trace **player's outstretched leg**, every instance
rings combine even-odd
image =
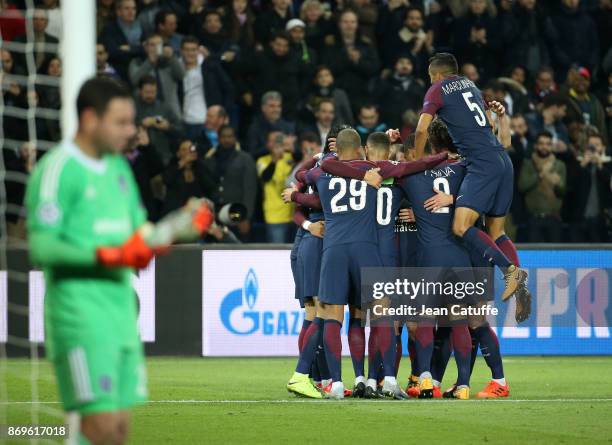
[[[472,345],[470,333],[467,324],[462,324],[460,325],[456,325],[451,328],[451,334],[453,349],[458,371],[458,376],[456,384],[456,388],[453,394],[453,398],[462,399],[469,399],[469,389],[470,369],[471,353]]]
[[[431,359],[433,352],[434,322],[432,319],[431,321],[419,322],[416,333],[416,343],[417,359],[419,363],[419,398],[433,398],[433,383],[430,368]]]
[[[451,339],[451,328],[447,326],[439,326],[436,330],[434,336],[434,345],[431,363],[431,372],[433,380],[434,390],[434,398],[442,397],[440,386],[449,360],[452,352]]]
[[[491,371],[492,375],[492,379],[484,389],[476,395],[480,398],[496,398],[509,396],[509,387],[504,377],[503,363],[500,351],[498,337],[487,322],[473,330],[475,336],[478,340],[482,355]]]
[[[365,331],[360,318],[349,318],[348,341],[355,377],[355,384],[353,389],[352,396],[360,398],[365,396],[366,382],[364,374],[365,344]]]
[[[402,335],[403,325],[398,325],[395,323],[396,344],[395,363],[395,373],[396,379],[398,374],[402,356],[403,351],[402,348]]]
[[[504,232],[505,217],[487,217],[486,222],[488,232],[497,245],[517,268],[521,268],[516,248],[508,236]],[[515,318],[518,323],[520,323],[528,318],[531,312],[531,295],[527,287],[527,271],[523,269],[518,270],[524,277],[524,284],[520,286],[515,295],[516,299],[516,305]]]
[[[419,369],[416,350],[416,324],[412,322],[407,322],[408,332],[408,350],[411,363],[411,374],[406,388],[406,392],[409,396],[414,398],[418,397],[418,381]]]
[[[312,383],[310,379],[309,374],[317,350],[318,336],[318,332],[323,329],[323,320],[317,317],[309,326],[303,337],[302,348],[295,371],[286,386],[288,391],[300,396],[319,399],[323,397],[316,387]]]
[[[378,345],[378,339],[375,333],[375,329],[371,326],[368,342],[368,377],[364,394],[364,398],[379,398],[378,387],[378,379],[379,369],[382,363],[382,357]]]
[[[505,282],[505,288],[502,294],[502,300],[504,301],[515,295],[518,290],[523,291],[526,287],[527,274],[525,270],[519,268],[511,262],[489,235],[476,227],[474,225],[480,215],[475,210],[465,207],[457,207],[453,222],[453,232],[464,240],[469,248],[473,250],[499,268],[503,271]],[[492,219],[503,220],[503,218],[487,218],[487,223]]]

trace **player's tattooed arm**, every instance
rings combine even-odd
[[[304,222],[308,221],[305,213],[304,210],[301,206],[296,206],[293,216],[293,221],[297,226],[302,227],[304,223]]]
[[[434,116],[431,114],[423,112],[420,116],[415,133],[415,158],[418,160],[424,156],[426,141],[427,143],[428,129],[432,121]]]
[[[509,148],[511,145],[511,137],[510,120],[508,116],[505,112],[505,108],[503,104],[497,101],[492,101],[488,103],[489,110],[495,113],[498,117],[497,122],[497,132],[496,136],[499,141],[505,148]]]
[[[296,180],[300,182],[301,183],[306,183],[306,173],[310,170],[315,167],[318,160],[317,158],[313,158],[309,160],[304,162],[301,166],[296,172],[295,176]]]
[[[380,174],[384,179],[392,177],[398,178],[433,168],[441,162],[448,158],[448,152],[444,152],[436,155],[429,156],[415,161],[398,162],[388,161],[381,161],[376,164],[381,168]]]
[[[290,187],[286,188],[281,193],[281,197],[285,203],[294,202],[304,207],[316,209],[318,210],[322,208],[320,200],[318,195],[313,193],[301,193],[295,183],[292,182]]]
[[[433,188],[435,195],[426,200],[424,204],[425,209],[431,212],[435,212],[441,208],[448,207],[454,205],[455,198],[452,194],[447,194],[435,188]]]
[[[335,176],[360,180],[364,181],[374,188],[379,188],[383,178],[379,173],[380,168],[373,168],[366,171],[355,168],[348,164],[337,159],[331,158],[321,163],[321,169],[326,172]]]
[[[291,201],[296,203],[304,207],[319,210],[322,208],[320,199],[318,194],[312,193],[302,193],[297,191],[293,191],[290,196]]]

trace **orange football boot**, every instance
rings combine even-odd
[[[503,386],[496,382],[492,380],[484,389],[477,394],[477,398],[495,398],[508,397],[510,393],[508,385]]]

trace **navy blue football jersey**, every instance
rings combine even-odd
[[[333,176],[322,171],[318,166],[306,173],[306,180],[308,184],[315,183],[320,197],[325,219],[325,233],[323,247],[324,251],[327,247],[349,243],[377,243],[377,226],[376,222],[377,200],[377,190],[369,185],[364,181]],[[372,162],[361,160],[345,161],[355,169],[368,170],[376,166]]]
[[[446,124],[448,131],[460,153],[467,158],[474,157],[481,157],[492,151],[504,151],[503,147],[494,134],[485,113],[487,108],[480,91],[473,82],[463,76],[451,76],[435,83],[429,88],[424,99],[423,113],[436,115]]]
[[[394,177],[384,180],[377,192],[377,201],[376,220],[378,231],[379,252],[384,262],[398,263],[399,243],[396,231],[396,221],[404,193]],[[389,266],[397,266],[397,264],[385,264]]]
[[[411,201],[417,224],[417,235],[420,245],[426,248],[430,246],[441,245],[455,242],[455,237],[452,231],[452,223],[455,209],[447,207],[439,209],[435,212],[428,211],[424,207],[424,202],[434,195],[434,188],[456,197],[465,173],[465,164],[451,161],[442,163],[432,169],[404,178],[402,187],[407,197]]]

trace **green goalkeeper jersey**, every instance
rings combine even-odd
[[[131,282],[132,269],[126,268],[107,268],[96,265],[96,247],[121,245],[145,222],[146,216],[132,172],[126,160],[121,155],[106,155],[99,159],[88,158],[72,141],[65,141],[42,158],[34,170],[29,181],[26,194],[27,222],[32,263],[43,268],[46,283],[45,314],[48,353],[53,357],[54,350],[69,346],[71,338],[94,343],[112,338],[121,345],[129,347],[140,341],[137,332],[137,301]]]

